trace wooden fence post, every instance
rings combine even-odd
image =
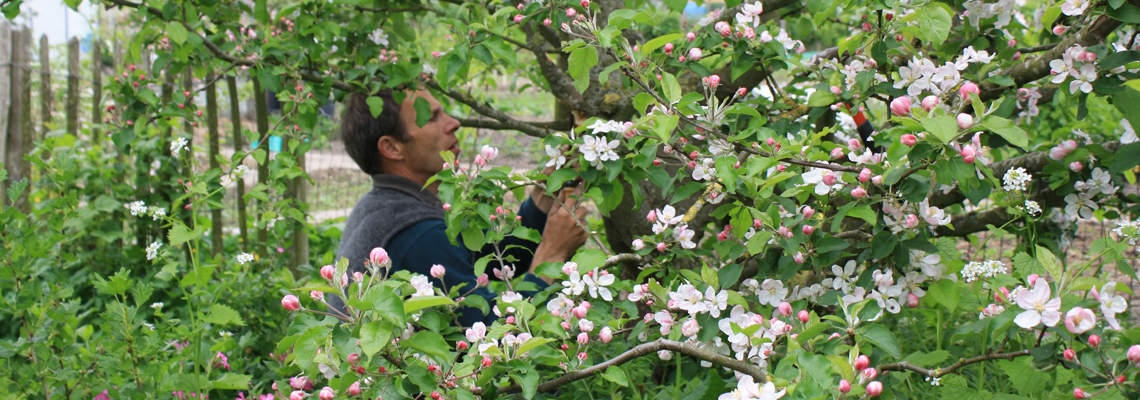
[[[66,132],[74,136],[78,137],[78,121],[79,93],[80,71],[79,58],[80,54],[79,42],[77,38],[72,38],[68,43],[68,97],[66,101]]]
[[[9,22],[5,19],[0,19],[0,163],[4,165],[7,170],[7,144],[10,103],[10,98],[12,90],[11,79],[15,69],[11,64],[12,50],[12,31]],[[7,181],[0,181],[0,209],[7,205]]]
[[[294,221],[293,238],[294,275],[300,275],[297,268],[298,266],[308,264],[309,260],[309,239],[307,233],[307,222],[303,221]],[[296,202],[299,205],[307,204],[308,198],[308,180],[307,174],[294,178],[292,184]],[[304,152],[297,152],[296,164],[302,171],[306,171],[306,162],[307,150]],[[300,147],[304,147],[304,140],[300,139],[298,143]]]
[[[92,113],[91,128],[92,144],[97,146],[99,144],[101,137],[99,126],[103,125],[101,104],[102,96],[102,60],[103,58],[102,39],[97,36],[93,38],[92,55],[91,60],[93,69],[92,84],[93,93],[92,104]]]
[[[262,161],[258,163],[258,185],[267,184],[269,175],[268,164],[270,159],[268,115],[266,93],[258,78],[254,75],[253,80],[257,129],[259,139],[257,147],[258,150],[264,150],[264,157]],[[258,243],[256,247],[258,253],[263,259],[268,256],[266,244],[268,240],[267,223],[260,220],[260,216],[255,214],[258,218],[258,222],[257,237]]]
[[[149,76],[154,76],[152,69],[152,65],[150,57],[150,50],[144,46],[140,52],[140,63],[139,67]]]
[[[30,115],[30,41],[31,31],[27,28],[12,30],[10,35],[12,48],[11,55],[11,95],[10,105],[7,110],[9,114],[5,153],[5,166],[8,172],[9,182],[15,182],[30,177],[30,163],[23,158],[26,153],[32,150],[32,137]],[[18,199],[7,199],[23,212],[30,212],[30,205],[28,201],[28,190],[25,190]],[[5,185],[5,192],[9,185]]]
[[[206,74],[206,107],[208,131],[208,155],[209,169],[221,169],[217,158],[220,152],[218,121],[218,112],[216,90],[216,75],[213,70],[209,69]],[[223,236],[222,211],[221,207],[211,207],[211,231],[212,253],[215,257],[223,252]],[[215,190],[219,185],[211,185],[209,190]],[[216,196],[220,203],[222,196]],[[241,151],[240,148],[235,147],[235,151]]]
[[[53,118],[52,100],[53,100],[51,81],[50,48],[49,39],[45,33],[40,40],[40,65],[41,83],[40,87],[42,132],[46,133],[49,129],[48,125],[52,122]]]
[[[243,151],[245,148],[243,135],[241,125],[241,118],[239,98],[236,79],[236,75],[230,75],[226,77],[227,86],[230,102],[233,144],[235,151]],[[238,212],[238,223],[240,236],[240,246],[243,252],[249,252],[248,227],[248,221],[245,198],[244,200],[245,188],[244,178],[235,180]]]

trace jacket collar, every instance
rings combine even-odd
[[[436,205],[442,205],[442,202],[437,195],[427,190],[423,186],[409,178],[398,175],[381,173],[372,175],[373,185],[376,188],[397,190],[412,196],[426,203]]]

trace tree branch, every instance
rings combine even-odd
[[[456,118],[463,127],[498,130],[511,130],[515,129],[509,125],[496,120],[484,119],[472,119]],[[529,122],[527,123],[539,128],[561,131],[567,131],[573,128],[567,121],[552,121],[548,122]]]
[[[937,378],[949,374],[962,367],[980,362],[1000,359],[1009,360],[1023,356],[1030,355],[1031,349],[1027,349],[1018,351],[1006,353],[996,353],[988,354],[967,359],[962,358],[957,362],[947,367],[943,368],[927,369],[916,366],[904,361],[896,363],[881,365],[875,368],[880,374],[885,371],[899,371],[908,370],[920,373],[926,376]]]
[[[751,376],[758,383],[763,383],[768,381],[766,373],[760,368],[750,363],[702,349],[689,342],[680,342],[664,339],[660,339],[655,341],[639,345],[610,360],[589,367],[578,371],[568,373],[558,378],[538,384],[537,392],[546,392],[563,385],[571,383],[605,371],[609,367],[620,365],[646,355],[653,354],[661,350],[671,350],[697,359],[714,363]],[[520,392],[521,388],[516,384],[508,387],[500,389],[499,393]],[[481,389],[475,389],[471,392],[481,396],[485,391]]]
[[[450,88],[444,89],[435,80],[422,80],[426,85],[461,103],[466,105],[479,114],[492,118],[500,122],[504,127],[501,129],[512,129],[526,134],[532,136],[542,138],[552,134],[552,129],[539,127],[528,123],[517,120],[502,112],[494,109],[480,102],[469,94]]]
[[[1059,42],[1050,50],[1035,58],[1028,58],[1023,61],[1000,73],[1011,77],[1015,82],[1013,87],[1016,88],[1050,75],[1049,63],[1053,60],[1062,58],[1062,54],[1075,44],[1087,46],[1103,43],[1109,34],[1123,23],[1106,15],[1101,15],[1083,29]],[[980,96],[982,100],[991,100],[997,98],[1010,88],[990,82],[982,82]],[[1129,0],[1128,3],[1140,7],[1140,0]]]

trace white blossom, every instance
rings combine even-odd
[[[1026,172],[1025,168],[1019,167],[1008,169],[1003,178],[1003,189],[1007,191],[1023,191],[1027,190],[1026,183],[1032,179],[1032,175]]]
[[[242,253],[238,255],[235,258],[238,263],[243,265],[254,260],[254,256],[252,254],[246,253]]]
[[[377,28],[369,35],[369,39],[378,45],[387,46],[389,45],[388,36],[382,29]]]
[[[150,244],[146,249],[147,261],[152,260],[156,258],[158,250],[163,244],[159,241],[155,241]]]
[[[1008,272],[1005,266],[1001,261],[993,260],[989,260],[982,262],[971,262],[962,269],[961,274],[965,282],[972,282],[981,278],[988,279],[1000,274],[1004,274]]]

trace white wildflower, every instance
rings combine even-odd
[[[1025,168],[1019,167],[1008,169],[1003,178],[1003,189],[1007,191],[1023,191],[1027,190],[1026,183],[1032,179],[1032,175],[1026,172]]]

